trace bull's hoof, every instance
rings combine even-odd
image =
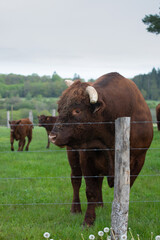
[[[93,226],[95,219],[94,215],[93,217],[85,217],[83,224],[83,226],[85,226],[89,227]]]
[[[82,213],[81,206],[79,205],[74,205],[70,208],[72,209],[70,210],[72,214],[81,214]]]
[[[28,148],[26,148],[25,151],[28,151]]]
[[[14,149],[11,149],[11,151],[14,151]]]

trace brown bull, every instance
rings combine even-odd
[[[50,132],[51,132],[54,125],[56,121],[56,118],[58,117],[51,116],[42,115],[38,116],[38,118],[39,124],[38,124],[40,127],[44,127],[46,130],[48,138],[48,142],[46,148],[49,148],[50,144],[49,137]]]
[[[50,135],[50,140],[55,144],[61,147],[68,146],[75,149],[80,149],[77,153],[79,157],[75,162],[75,169],[79,168],[84,176],[86,184],[86,192],[88,204],[85,216],[84,223],[89,226],[93,224],[95,219],[95,211],[96,203],[98,202],[102,203],[102,186],[103,176],[114,176],[114,153],[113,149],[115,148],[115,127],[114,123],[116,118],[123,117],[131,117],[131,123],[130,145],[131,149],[130,156],[130,166],[131,174],[130,185],[132,186],[144,163],[147,150],[150,146],[153,136],[153,130],[151,113],[141,93],[135,84],[130,80],[125,78],[117,73],[110,73],[100,77],[93,84],[76,81],[73,84],[70,80],[66,82],[69,88],[64,91],[58,103],[58,109],[59,115],[57,122]],[[107,177],[108,183],[110,187],[114,187],[114,177]],[[76,185],[77,187],[76,193],[78,197],[79,186],[80,182]],[[105,151],[105,149],[112,149],[109,151]],[[97,151],[93,151],[93,149],[97,149]]]
[[[27,118],[25,119],[24,119],[13,121],[9,121],[10,125],[10,130],[11,128],[10,134],[11,150],[14,151],[14,145],[13,147],[14,142],[14,138],[17,141],[19,141],[19,144],[18,151],[23,151],[24,146],[26,141],[25,139],[26,137],[28,138],[28,142],[25,149],[27,152],[29,149],[29,145],[32,139],[32,131],[33,125],[31,121]]]
[[[156,107],[156,111],[157,125],[158,131],[160,131],[160,105],[159,103]]]

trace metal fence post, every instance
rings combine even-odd
[[[130,186],[130,119],[129,117],[125,117],[123,118],[118,118],[115,122],[115,161],[114,194],[114,199],[112,205],[111,224],[114,235],[112,233],[112,240],[119,240],[123,234],[127,235],[128,219],[129,202]]]

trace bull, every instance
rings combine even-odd
[[[153,139],[153,130],[151,113],[141,93],[134,82],[122,76],[118,73],[110,73],[102,76],[93,83],[82,82],[79,80],[72,82],[70,80],[66,80],[67,85],[69,86],[63,93],[58,102],[58,109],[59,115],[57,119],[57,123],[50,134],[50,141],[60,147],[68,146],[72,149],[77,149],[77,153],[79,154],[79,159],[75,164],[79,165],[86,184],[86,194],[88,203],[83,224],[89,226],[93,225],[96,217],[95,208],[98,202],[103,203],[101,190],[102,186],[103,176],[107,176],[108,185],[112,188],[114,185],[114,171],[115,127],[115,119],[122,117],[131,117],[130,146],[131,150],[130,155],[130,173],[131,171],[130,183],[131,187],[144,165],[146,153]],[[110,151],[105,151],[106,149],[110,149]]]
[[[14,145],[14,140],[19,141],[18,147],[18,151],[23,151],[24,146],[26,141],[25,139],[26,137],[28,138],[28,142],[25,149],[27,152],[29,149],[29,145],[32,139],[32,135],[33,123],[27,118],[24,119],[9,121],[10,127],[10,136],[11,150],[14,151],[14,148],[13,143]]]

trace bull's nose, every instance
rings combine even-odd
[[[49,141],[53,143],[55,143],[57,135],[56,134],[52,135],[50,133],[49,137]]]

